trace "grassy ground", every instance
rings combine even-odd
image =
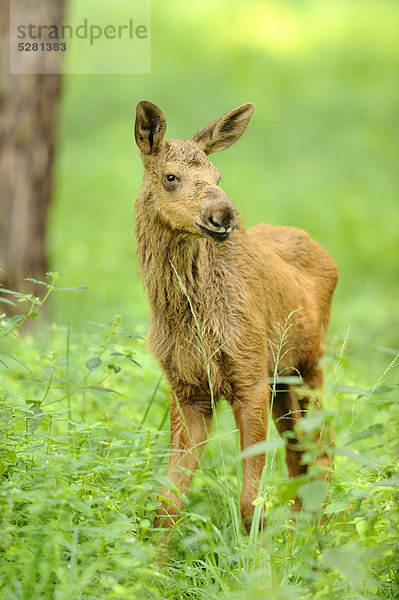
[[[106,326],[92,325],[91,333],[77,334],[56,325],[42,329],[40,338],[7,332],[16,324],[6,320],[1,322],[3,379],[0,416],[2,422],[0,472],[0,507],[2,534],[0,545],[0,596],[9,599],[175,599],[258,598],[395,599],[399,597],[398,565],[399,518],[398,503],[397,374],[398,352],[380,352],[381,375],[370,390],[346,385],[350,367],[342,348],[328,357],[324,420],[333,427],[336,442],[334,474],[329,487],[329,503],[322,509],[327,483],[302,477],[289,481],[284,463],[284,449],[272,427],[262,488],[256,501],[256,515],[265,509],[269,527],[259,535],[255,528],[249,537],[243,532],[239,516],[241,472],[237,434],[228,406],[219,405],[207,448],[194,477],[185,510],[178,524],[162,570],[155,562],[159,532],[153,528],[158,489],[164,482],[169,440],[166,423],[168,415],[167,391],[144,347],[144,341],[128,332],[117,316]],[[321,419],[314,414],[302,420],[301,430],[311,458],[313,451],[310,440]],[[301,513],[292,513],[292,500],[298,493],[304,502]]]
[[[398,339],[397,297],[399,292],[397,187],[398,63],[397,31],[399,8],[395,2],[301,2],[153,1],[151,76],[65,76],[60,118],[55,196],[49,221],[48,246],[52,267],[62,274],[57,286],[88,286],[86,292],[52,292],[48,324],[40,310],[35,330],[18,329],[1,339],[0,382],[1,447],[0,470],[1,539],[0,596],[8,599],[217,598],[323,598],[334,599],[399,598],[398,531],[397,359]],[[158,535],[152,525],[168,453],[168,391],[156,365],[144,348],[149,310],[136,273],[132,209],[143,171],[132,139],[135,104],[144,97],[158,103],[167,115],[169,137],[189,137],[197,128],[242,102],[254,101],[256,109],[248,130],[236,146],[212,158],[223,173],[223,187],[245,216],[249,227],[260,221],[302,227],[332,252],[342,274],[334,303],[326,360],[325,418],[332,423],[338,448],[324,524],[320,525],[322,488],[307,481],[288,482],[282,449],[271,443],[264,483],[257,510],[267,510],[269,527],[259,539],[245,536],[239,522],[240,465],[236,430],[228,406],[219,406],[217,424],[193,482],[188,502],[163,571],[153,563]],[[305,502],[300,518],[293,522],[290,502],[298,490]],[[315,422],[309,419],[303,433],[311,436]],[[0,336],[14,325],[3,319]]]

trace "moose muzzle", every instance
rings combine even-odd
[[[222,190],[218,190],[213,198],[204,201],[201,205],[199,213],[199,218],[196,224],[202,233],[213,240],[219,242],[225,241],[237,225],[236,211],[234,206],[226,194],[220,191]]]

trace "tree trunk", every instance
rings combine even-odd
[[[52,191],[52,172],[54,151],[56,110],[60,91],[61,75],[10,75],[9,52],[9,0],[0,0],[1,25],[0,30],[0,269],[0,280],[4,287],[20,291],[32,290],[32,285],[22,281],[26,276],[44,281],[47,268],[45,239],[46,217]],[[49,22],[61,25],[65,0],[47,0]]]

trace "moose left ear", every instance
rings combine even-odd
[[[229,147],[237,141],[244,132],[248,124],[255,106],[251,103],[246,103],[233,109],[218,119],[208,124],[198,131],[190,140],[198,144],[199,146],[207,155],[216,152],[221,151]]]
[[[167,126],[166,119],[161,110],[155,104],[144,100],[138,103],[136,111],[135,130],[135,137],[137,145],[143,153],[148,155],[156,153],[163,143]]]

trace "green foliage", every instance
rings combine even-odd
[[[48,282],[39,281],[32,278],[26,278],[25,281],[29,281],[38,285],[42,285],[46,291],[41,299],[31,294],[25,294],[15,291],[7,289],[0,283],[0,303],[16,308],[20,302],[24,305],[25,309],[22,314],[17,314],[7,320],[0,320],[0,339],[4,338],[14,333],[23,326],[25,322],[37,317],[36,307],[42,307],[51,294],[55,289],[55,282],[58,278],[58,273],[48,272],[47,275]],[[78,291],[76,287],[74,291]],[[2,316],[5,317],[5,312]]]
[[[152,383],[152,363],[145,354],[140,365],[134,357],[144,351],[142,339],[121,329],[120,316],[115,316],[109,326],[95,326],[103,335],[76,336],[70,331],[53,325],[40,333],[42,345],[31,335],[21,337],[12,319],[3,318],[3,326],[9,333],[1,366],[0,407],[1,432],[0,487],[1,541],[0,596],[6,598],[64,598],[73,597],[100,598],[161,597],[154,582],[163,576],[151,567],[155,552],[148,540],[148,531],[156,505],[154,494],[157,484],[153,472],[153,452],[163,435],[157,428],[147,428],[142,417],[146,407],[142,400],[142,388],[147,390]],[[27,302],[27,313],[19,317],[19,323],[29,316],[31,308]],[[133,400],[129,389],[129,382],[134,382]],[[158,400],[166,394],[157,386]]]
[[[267,466],[255,505],[255,522],[265,510],[269,527],[259,534],[254,526],[249,538],[242,529],[238,508],[241,482],[241,459],[236,432],[228,406],[221,405],[203,459],[195,473],[186,508],[178,524],[163,570],[155,562],[159,532],[152,527],[159,487],[165,482],[165,465],[168,454],[168,434],[164,431],[168,408],[167,390],[139,335],[126,331],[118,314],[108,325],[88,322],[84,332],[54,325],[23,335],[3,315],[3,328],[11,333],[3,339],[0,396],[0,527],[0,597],[25,600],[77,598],[86,599],[178,598],[182,599],[305,598],[348,599],[399,598],[399,473],[397,369],[399,354],[389,348],[379,354],[386,359],[380,377],[371,389],[344,384],[350,372],[342,368],[342,357],[327,360],[327,411],[303,418],[301,431],[310,459],[318,453],[311,440],[322,419],[332,425],[336,442],[334,474],[331,483],[303,476],[289,480],[284,463],[284,443],[272,429],[270,441],[251,452],[267,452]],[[304,501],[301,511],[292,511],[296,495]],[[324,506],[327,489],[330,497]]]

